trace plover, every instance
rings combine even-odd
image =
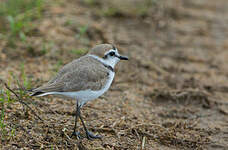
[[[75,123],[72,135],[70,136],[77,136],[77,138],[81,138],[80,133],[76,131],[77,126],[78,116],[81,121],[87,137],[88,139],[101,138],[101,136],[94,134],[88,131],[83,120],[81,116],[80,108],[86,103],[97,98],[105,93],[110,87],[115,75],[114,68],[117,63],[121,60],[128,60],[128,57],[124,56],[121,56],[118,52],[117,48],[110,44],[100,44],[91,49],[86,55],[74,60],[66,65],[59,71],[57,75],[48,82],[42,86],[31,90],[32,94],[30,95],[32,96],[58,95],[70,98],[76,99],[76,104]]]

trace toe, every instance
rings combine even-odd
[[[93,133],[89,132],[87,132],[87,139],[91,140],[95,139],[99,139],[103,137],[99,135],[94,135]]]
[[[74,132],[76,131],[72,132],[71,137],[70,135],[71,139],[74,135],[75,136],[79,139],[81,139],[80,132]]]

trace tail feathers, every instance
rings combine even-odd
[[[32,90],[33,93],[29,95],[32,96],[38,96],[45,93],[46,92],[39,91],[33,92]]]

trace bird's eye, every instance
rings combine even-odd
[[[115,52],[110,52],[109,54],[110,56],[114,56],[115,54]]]

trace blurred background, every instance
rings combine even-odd
[[[1,137],[0,144],[1,149],[15,149],[19,148],[36,149],[154,149],[228,149],[228,49],[228,4],[226,0],[211,1],[205,0],[115,0],[111,1],[107,0],[0,0],[0,79],[7,83],[45,122],[40,121],[31,110],[21,104],[15,96],[0,83],[0,133]],[[116,78],[109,92],[97,100],[89,103],[83,109],[82,114],[91,130],[103,136],[102,140],[89,141],[85,139],[78,140],[74,138],[69,138],[74,124],[74,110],[75,100],[65,100],[53,97],[32,98],[27,95],[24,89],[28,89],[39,86],[49,80],[65,64],[85,54],[94,46],[102,43],[112,43],[119,49],[120,53],[130,56],[129,62],[119,63],[116,69]]]

